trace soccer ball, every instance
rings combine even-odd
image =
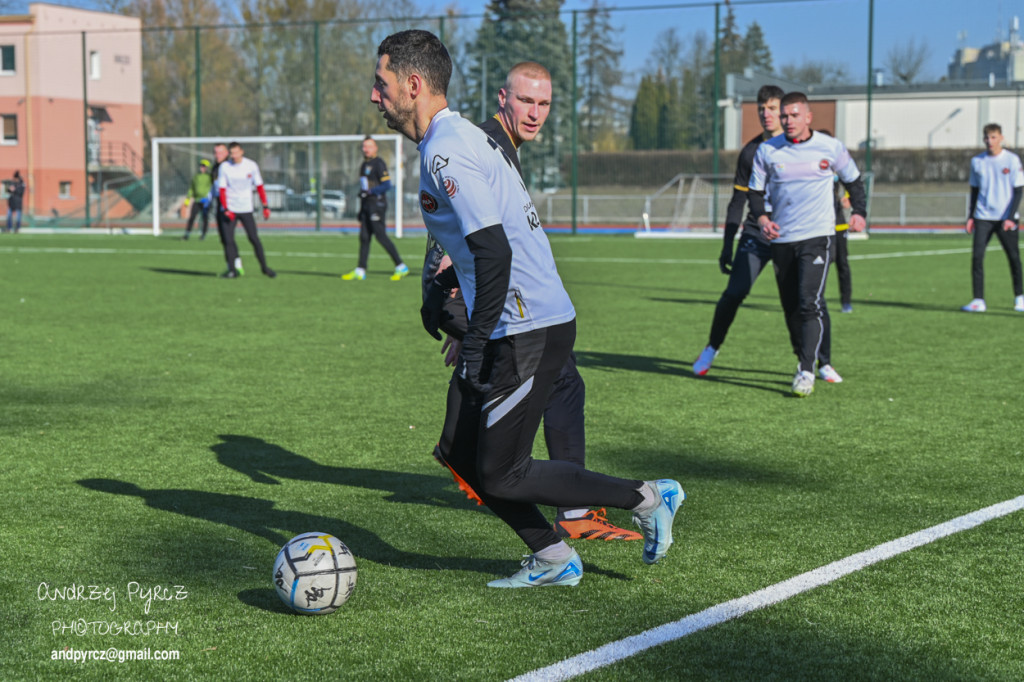
[[[273,579],[277,593],[286,605],[299,613],[316,615],[332,613],[347,601],[355,587],[357,574],[354,557],[345,544],[331,534],[314,532],[301,534],[288,541],[278,553],[273,570]]]

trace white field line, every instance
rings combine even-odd
[[[877,563],[951,535],[1024,509],[1024,495],[1022,495],[880,545],[778,583],[742,597],[716,605],[678,620],[608,644],[514,678],[511,682],[552,682],[566,680],[625,659],[649,649],[687,636],[827,584]]]
[[[92,248],[38,247],[11,246],[0,248],[0,253],[48,254],[105,255],[213,256],[224,258],[221,249],[195,250]],[[625,257],[584,257],[562,256],[556,258],[556,262],[587,263],[696,265],[718,264],[717,259],[629,258]],[[962,254],[971,253],[971,248],[956,249],[894,252],[890,253],[851,255],[850,260],[866,260]],[[275,257],[306,258],[351,258],[352,253],[281,252],[268,250],[267,255]],[[386,254],[370,254],[374,258],[387,258]],[[988,250],[999,250],[1001,246],[990,246]]]

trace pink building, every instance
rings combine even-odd
[[[141,20],[113,14],[33,3],[27,15],[0,16],[0,122],[3,128],[0,143],[0,179],[10,178],[19,169],[27,184],[24,206],[25,215],[43,218],[58,216],[85,218],[87,197],[92,221],[97,219],[101,187],[143,175],[143,136]],[[105,202],[104,211],[114,202]]]

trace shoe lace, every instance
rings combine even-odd
[[[606,519],[606,508],[602,508],[598,510],[591,510],[583,516],[594,523],[605,526],[614,528],[613,524]]]

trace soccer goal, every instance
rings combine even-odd
[[[363,159],[361,148],[365,135],[303,135],[299,136],[199,137],[155,137],[151,141],[152,179],[152,227],[154,235],[160,235],[164,229],[184,227],[187,214],[183,206],[192,177],[197,171],[201,160],[213,160],[212,148],[214,144],[236,141],[242,145],[246,156],[259,164],[271,214],[270,220],[260,226],[283,227],[333,228],[356,225],[359,206],[359,169]],[[395,134],[373,135],[378,144],[380,157],[387,163],[395,192],[389,192],[389,218],[393,217],[396,237],[403,237],[403,195],[404,189],[403,136]],[[254,205],[261,205],[257,197]]]
[[[641,228],[635,235],[640,238],[663,237],[691,237],[713,235],[715,227],[722,221],[731,193],[730,175],[692,174],[680,173],[652,194],[645,197],[644,208],[641,218]]]

